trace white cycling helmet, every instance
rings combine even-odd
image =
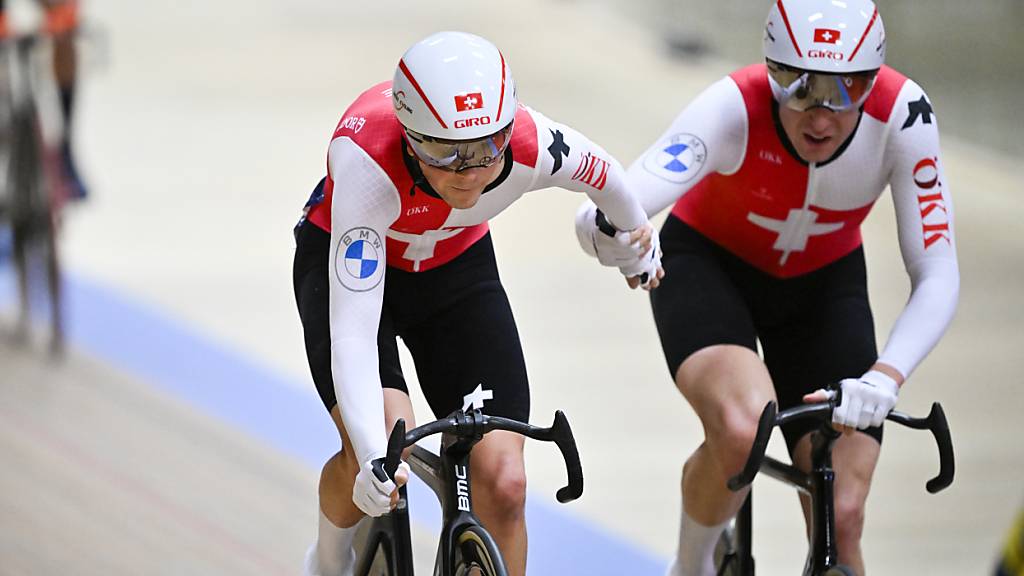
[[[407,50],[398,64],[393,81],[393,101],[397,118],[407,130],[436,139],[463,141],[489,136],[510,125],[515,116],[517,105],[514,82],[509,67],[500,51],[490,42],[478,36],[461,32],[444,31],[434,34],[420,41]]]
[[[885,62],[885,28],[872,0],[777,0],[770,10],[766,24],[763,45],[773,92],[778,101],[800,111],[819,106],[839,111],[861,106],[870,93],[877,71]]]
[[[764,38],[764,54],[767,59],[793,68],[826,73],[850,73],[877,70],[883,65],[885,57],[885,33],[881,18],[872,0],[778,0],[769,11]]]

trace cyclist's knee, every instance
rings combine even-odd
[[[746,397],[738,397],[725,401],[702,415],[708,448],[724,474],[734,474],[742,468],[750,451],[754,441],[763,404],[754,394]]]
[[[771,380],[766,368],[756,353],[744,347],[731,345],[716,345],[699,350],[684,361],[677,372],[677,385],[698,414],[704,426],[708,449],[726,474],[734,473],[741,468],[752,445],[761,411],[774,396]]]
[[[708,446],[712,451],[713,456],[720,466],[724,475],[731,475],[740,471],[745,463],[754,441],[756,435],[758,423],[758,413],[739,406],[728,407],[722,411],[721,417],[715,425],[708,428]]]
[[[863,498],[852,494],[836,494],[834,505],[837,535],[840,544],[845,543],[849,546],[858,543],[862,536],[865,517],[865,502]]]
[[[849,545],[858,542],[863,531],[866,502],[870,489],[871,481],[879,453],[880,447],[876,440],[864,434],[844,435],[836,445],[833,455],[837,476],[834,499],[837,528],[837,536]]]
[[[512,517],[522,516],[526,498],[526,475],[521,455],[513,453],[496,455],[486,460],[478,469],[473,471],[474,493],[487,498],[488,502],[486,506],[501,516]]]

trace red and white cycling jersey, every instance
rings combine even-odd
[[[713,84],[684,109],[658,142],[630,167],[628,175],[648,214],[655,214],[674,202],[672,214],[753,266],[782,279],[815,271],[861,246],[860,225],[887,185],[892,189],[902,255],[912,282],[912,296],[895,326],[880,359],[907,376],[942,336],[955,310],[959,281],[954,239],[952,202],[940,159],[937,124],[927,96],[917,84],[889,67],[882,68],[854,133],[826,163],[809,164],[799,158],[777,121],[777,113],[764,64],[748,66]]]
[[[433,192],[404,146],[402,128],[395,115],[390,81],[369,88],[345,112],[335,130],[328,152],[328,174],[322,199],[312,199],[305,218],[331,234],[330,311],[332,350],[332,370],[338,403],[359,462],[384,452],[386,442],[376,340],[383,299],[386,266],[419,273],[450,262],[488,232],[487,222],[528,191],[557,187],[586,193],[619,229],[632,230],[647,221],[640,204],[627,190],[624,170],[614,158],[578,132],[520,104],[516,114],[512,137],[501,174],[483,193],[476,205],[468,209],[453,209]]]

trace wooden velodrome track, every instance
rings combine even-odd
[[[76,144],[95,197],[68,215],[63,246],[70,273],[72,352],[64,362],[50,365],[40,350],[0,343],[0,575],[97,574],[297,574],[315,528],[316,461],[332,449],[331,431],[308,379],[290,284],[291,226],[323,167],[327,140],[344,107],[365,87],[388,77],[405,46],[438,29],[466,29],[491,38],[511,62],[523,101],[589,135],[628,164],[701,88],[736,66],[725,62],[680,63],[662,56],[655,38],[595,3],[524,0],[497,13],[482,4],[443,9],[412,2],[369,5],[321,0],[195,2],[90,0],[86,18],[104,30],[105,58],[87,57]],[[548,423],[555,408],[566,410],[577,434],[587,480],[585,498],[569,506],[555,506],[552,495],[564,476],[553,450],[530,448],[532,574],[552,573],[568,559],[580,574],[658,574],[676,539],[680,462],[701,438],[699,425],[666,374],[646,298],[579,253],[570,224],[579,195],[553,190],[532,193],[492,224],[502,275],[518,319],[531,372],[534,423]],[[864,548],[872,574],[964,575],[988,573],[1004,529],[1024,499],[1020,374],[1022,268],[1018,171],[1006,158],[944,137],[946,173],[955,201],[963,286],[959,314],[950,332],[905,388],[899,409],[921,415],[935,399],[946,405],[958,454],[955,486],[935,497],[922,488],[938,466],[927,434],[890,430],[869,506]],[[795,574],[803,564],[802,523],[794,495],[769,480],[760,480],[754,517],[759,574]],[[896,248],[891,205],[883,199],[865,227],[872,296],[882,340],[906,297],[907,283]],[[431,559],[431,521],[420,519],[415,532],[421,564]],[[9,276],[0,272],[0,327],[9,332]],[[561,539],[571,544],[559,561],[548,550]],[[931,94],[941,123],[942,94]],[[282,397],[298,407],[292,413],[279,408]]]

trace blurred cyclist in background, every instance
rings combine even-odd
[[[837,540],[841,562],[865,573],[860,544],[867,495],[880,450],[883,420],[896,403],[900,387],[943,335],[955,312],[959,287],[950,186],[943,174],[936,116],[921,86],[885,65],[885,29],[872,1],[780,0],[771,7],[764,32],[764,62],[738,70],[710,86],[682,111],[662,137],[631,166],[627,175],[649,216],[675,203],[661,231],[665,280],[650,298],[670,374],[704,425],[705,441],[683,465],[681,527],[678,552],[668,573],[675,576],[711,576],[715,543],[747,494],[729,491],[726,480],[739,472],[750,450],[761,411],[769,400],[777,400],[781,409],[829,398],[822,386],[838,382],[842,389],[841,403],[834,412],[834,423],[848,432],[835,445]],[[879,357],[868,296],[860,225],[886,186],[891,187],[901,252],[912,287],[909,299]],[[587,251],[610,259],[621,246],[595,233],[594,206],[585,204],[578,213],[577,226]],[[803,421],[782,428],[794,464],[808,469],[812,424]]]
[[[342,449],[323,466],[319,489],[320,516],[318,538],[307,554],[306,574],[352,574],[352,540],[357,522],[365,514],[377,516],[390,511],[397,485],[407,481],[408,467],[403,464],[395,478],[387,478],[380,466],[392,425],[400,417],[413,426],[412,406],[400,364],[396,337],[401,337],[415,361],[418,380],[435,417],[443,417],[458,409],[482,408],[484,413],[528,421],[530,397],[523,353],[512,312],[498,275],[488,222],[525,193],[555,186],[586,193],[607,215],[600,232],[623,244],[620,268],[632,286],[656,287],[661,275],[655,231],[627,187],[621,166],[605,151],[574,130],[517,102],[516,85],[503,55],[486,39],[459,32],[439,32],[412,46],[399,61],[393,80],[370,87],[343,113],[327,152],[327,177],[317,186],[297,227],[294,284],[311,371],[319,393],[340,434]],[[474,508],[499,545],[511,575],[525,574],[527,544],[524,512],[526,483],[521,435],[493,431],[473,449]],[[548,230],[522,230],[520,235],[546,237]]]
[[[69,199],[82,199],[86,197],[87,191],[77,171],[71,149],[71,132],[77,71],[77,61],[74,40],[74,34],[78,27],[79,11],[78,0],[35,0],[45,11],[45,33],[52,36],[54,43],[53,59],[54,72],[58,86],[63,128],[60,145],[62,171]],[[6,12],[6,0],[0,0],[0,39],[6,39],[11,33]]]

